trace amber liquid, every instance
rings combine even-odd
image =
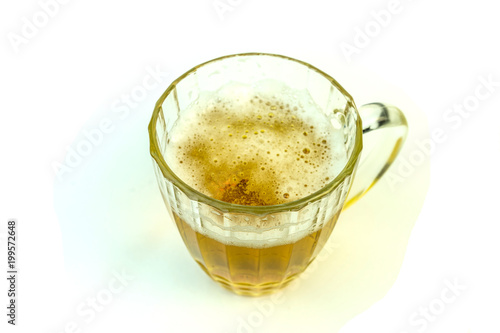
[[[287,285],[291,281],[309,265],[323,247],[330,235],[338,218],[338,214],[325,224],[323,228],[316,231],[295,242],[283,245],[261,248],[245,247],[225,244],[194,231],[191,226],[181,219],[177,214],[173,213],[176,224],[190,253],[195,260],[208,275],[223,286],[239,294],[256,296],[269,293]]]

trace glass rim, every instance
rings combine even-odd
[[[211,206],[225,212],[238,213],[243,213],[255,215],[264,215],[275,213],[290,211],[298,211],[309,204],[319,200],[333,191],[343,182],[345,178],[353,173],[362,149],[362,130],[361,119],[353,99],[351,95],[332,77],[319,69],[306,62],[286,56],[276,54],[252,52],[253,53],[241,53],[223,56],[209,60],[190,69],[173,81],[157,101],[148,127],[150,146],[150,153],[160,170],[163,176],[170,181],[191,199]],[[268,56],[294,62],[307,67],[323,76],[327,80],[346,97],[348,105],[351,104],[357,117],[356,122],[356,130],[354,147],[348,159],[341,172],[330,182],[317,191],[309,195],[296,200],[276,205],[258,206],[240,205],[218,200],[200,192],[188,185],[171,170],[164,159],[158,144],[156,126],[162,105],[166,98],[183,79],[197,71],[200,68],[212,63],[239,56]]]

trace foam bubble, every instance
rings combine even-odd
[[[235,83],[228,84],[214,93],[201,93],[199,99],[183,112],[182,116],[169,133],[169,142],[165,154],[167,165],[187,184],[198,191],[219,200],[245,205],[274,205],[296,200],[316,192],[338,175],[347,162],[342,131],[331,124],[330,120],[324,115],[306,91],[293,90],[278,81],[265,80],[252,86]]]

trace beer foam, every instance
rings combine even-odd
[[[338,175],[347,162],[342,126],[334,118],[330,119],[323,113],[306,90],[294,90],[277,81],[267,80],[248,85],[233,82],[224,86],[215,92],[203,93],[182,114],[169,133],[167,146],[164,155],[167,163],[174,173],[192,188],[213,198],[235,204],[259,206],[280,204],[296,200],[318,191]]]

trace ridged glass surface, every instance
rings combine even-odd
[[[191,255],[211,278],[229,289],[241,294],[258,295],[271,292],[285,285],[304,270],[317,255],[332,232],[349,190],[353,173],[357,165],[361,144],[360,120],[351,98],[335,81],[316,69],[304,63],[280,56],[249,54],[223,58],[198,66],[175,81],[158,102],[150,125],[151,149],[158,183],[165,202]],[[171,129],[187,107],[196,101],[201,92],[214,91],[227,82],[253,82],[268,78],[279,80],[296,89],[307,89],[317,105],[327,117],[341,123],[348,160],[342,172],[321,190],[301,199],[280,205],[255,207],[235,205],[210,198],[188,186],[173,173],[163,158]]]

